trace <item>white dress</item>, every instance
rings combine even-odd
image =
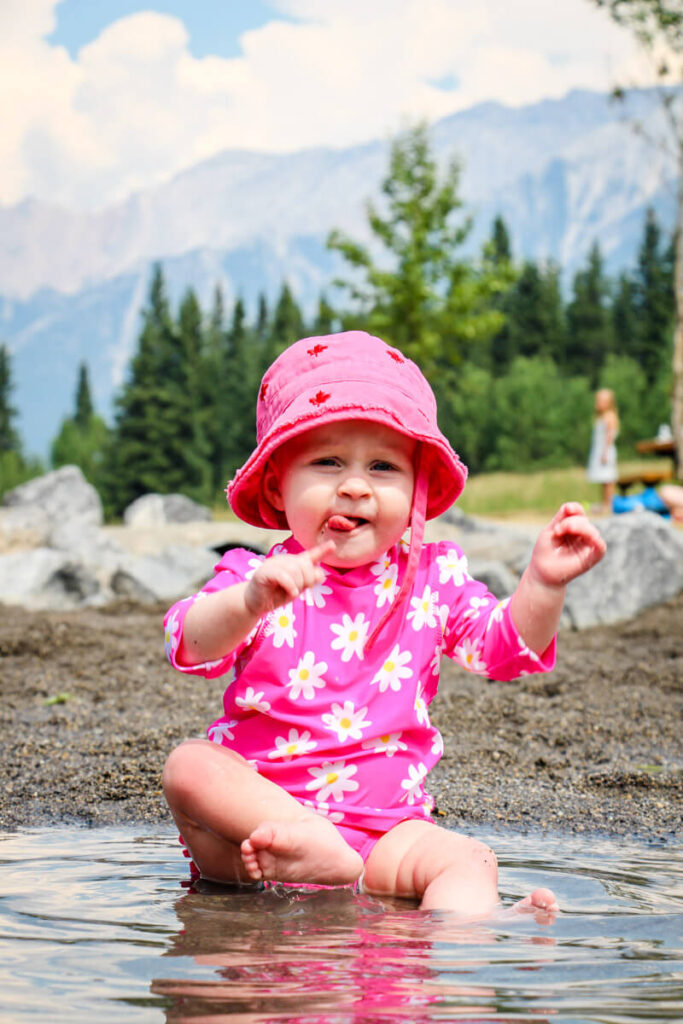
[[[587,477],[590,482],[597,483],[607,483],[616,482],[618,476],[616,447],[613,440],[607,448],[606,457],[604,461],[606,437],[608,428],[605,419],[597,418],[594,422],[591,446],[587,468]]]

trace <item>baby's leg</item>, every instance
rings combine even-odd
[[[238,754],[224,747],[205,740],[190,740],[174,750],[168,758],[163,775],[164,792],[174,818],[203,877],[222,882],[251,881],[267,878],[282,881],[346,884],[356,879],[362,870],[361,858],[344,840],[331,822],[304,807],[283,789],[260,775]]]
[[[499,910],[497,860],[495,854],[483,843],[424,821],[406,821],[398,824],[379,840],[366,862],[364,886],[368,893],[418,898],[422,909],[451,910],[468,919],[491,917]],[[557,908],[554,895],[548,889],[538,889],[514,907],[519,910],[542,910],[552,914]]]

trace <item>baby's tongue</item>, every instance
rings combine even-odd
[[[340,514],[334,514],[328,518],[328,527],[333,530],[348,532],[355,528],[357,524],[357,519],[353,519]]]

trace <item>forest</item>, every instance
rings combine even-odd
[[[418,124],[394,140],[378,203],[366,207],[372,244],[365,246],[335,230],[327,240],[343,269],[310,315],[302,310],[286,281],[271,303],[263,293],[252,311],[239,296],[228,309],[219,287],[206,310],[190,288],[174,310],[170,305],[162,265],[153,266],[135,353],[115,402],[113,421],[108,425],[93,406],[86,363],[79,367],[72,413],[62,421],[51,446],[50,467],[76,463],[100,493],[108,516],[115,519],[132,500],[147,492],[182,493],[211,506],[222,500],[221,490],[255,445],[255,405],[261,375],[277,354],[298,338],[357,328],[376,333],[419,363],[436,392],[441,427],[473,473],[584,464],[589,446],[594,392],[600,386],[615,390],[621,422],[620,450],[631,455],[635,440],[655,434],[659,424],[671,422],[675,241],[648,210],[634,265],[610,279],[597,239],[571,282],[564,281],[562,267],[551,260],[518,260],[505,220],[497,216],[485,245],[475,257],[463,255],[473,225],[459,192],[460,169],[456,161],[441,171],[431,150],[428,127]],[[0,493],[49,468],[24,454],[12,400],[11,353],[0,343]]]

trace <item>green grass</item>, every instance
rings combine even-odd
[[[490,473],[470,477],[457,506],[467,514],[496,518],[535,517],[549,518],[563,502],[573,500],[582,502],[587,508],[599,501],[600,487],[587,481],[584,467],[572,467],[564,469],[552,469],[526,473]],[[635,473],[643,469],[670,468],[670,461],[666,460],[645,460],[619,463],[619,473]]]

